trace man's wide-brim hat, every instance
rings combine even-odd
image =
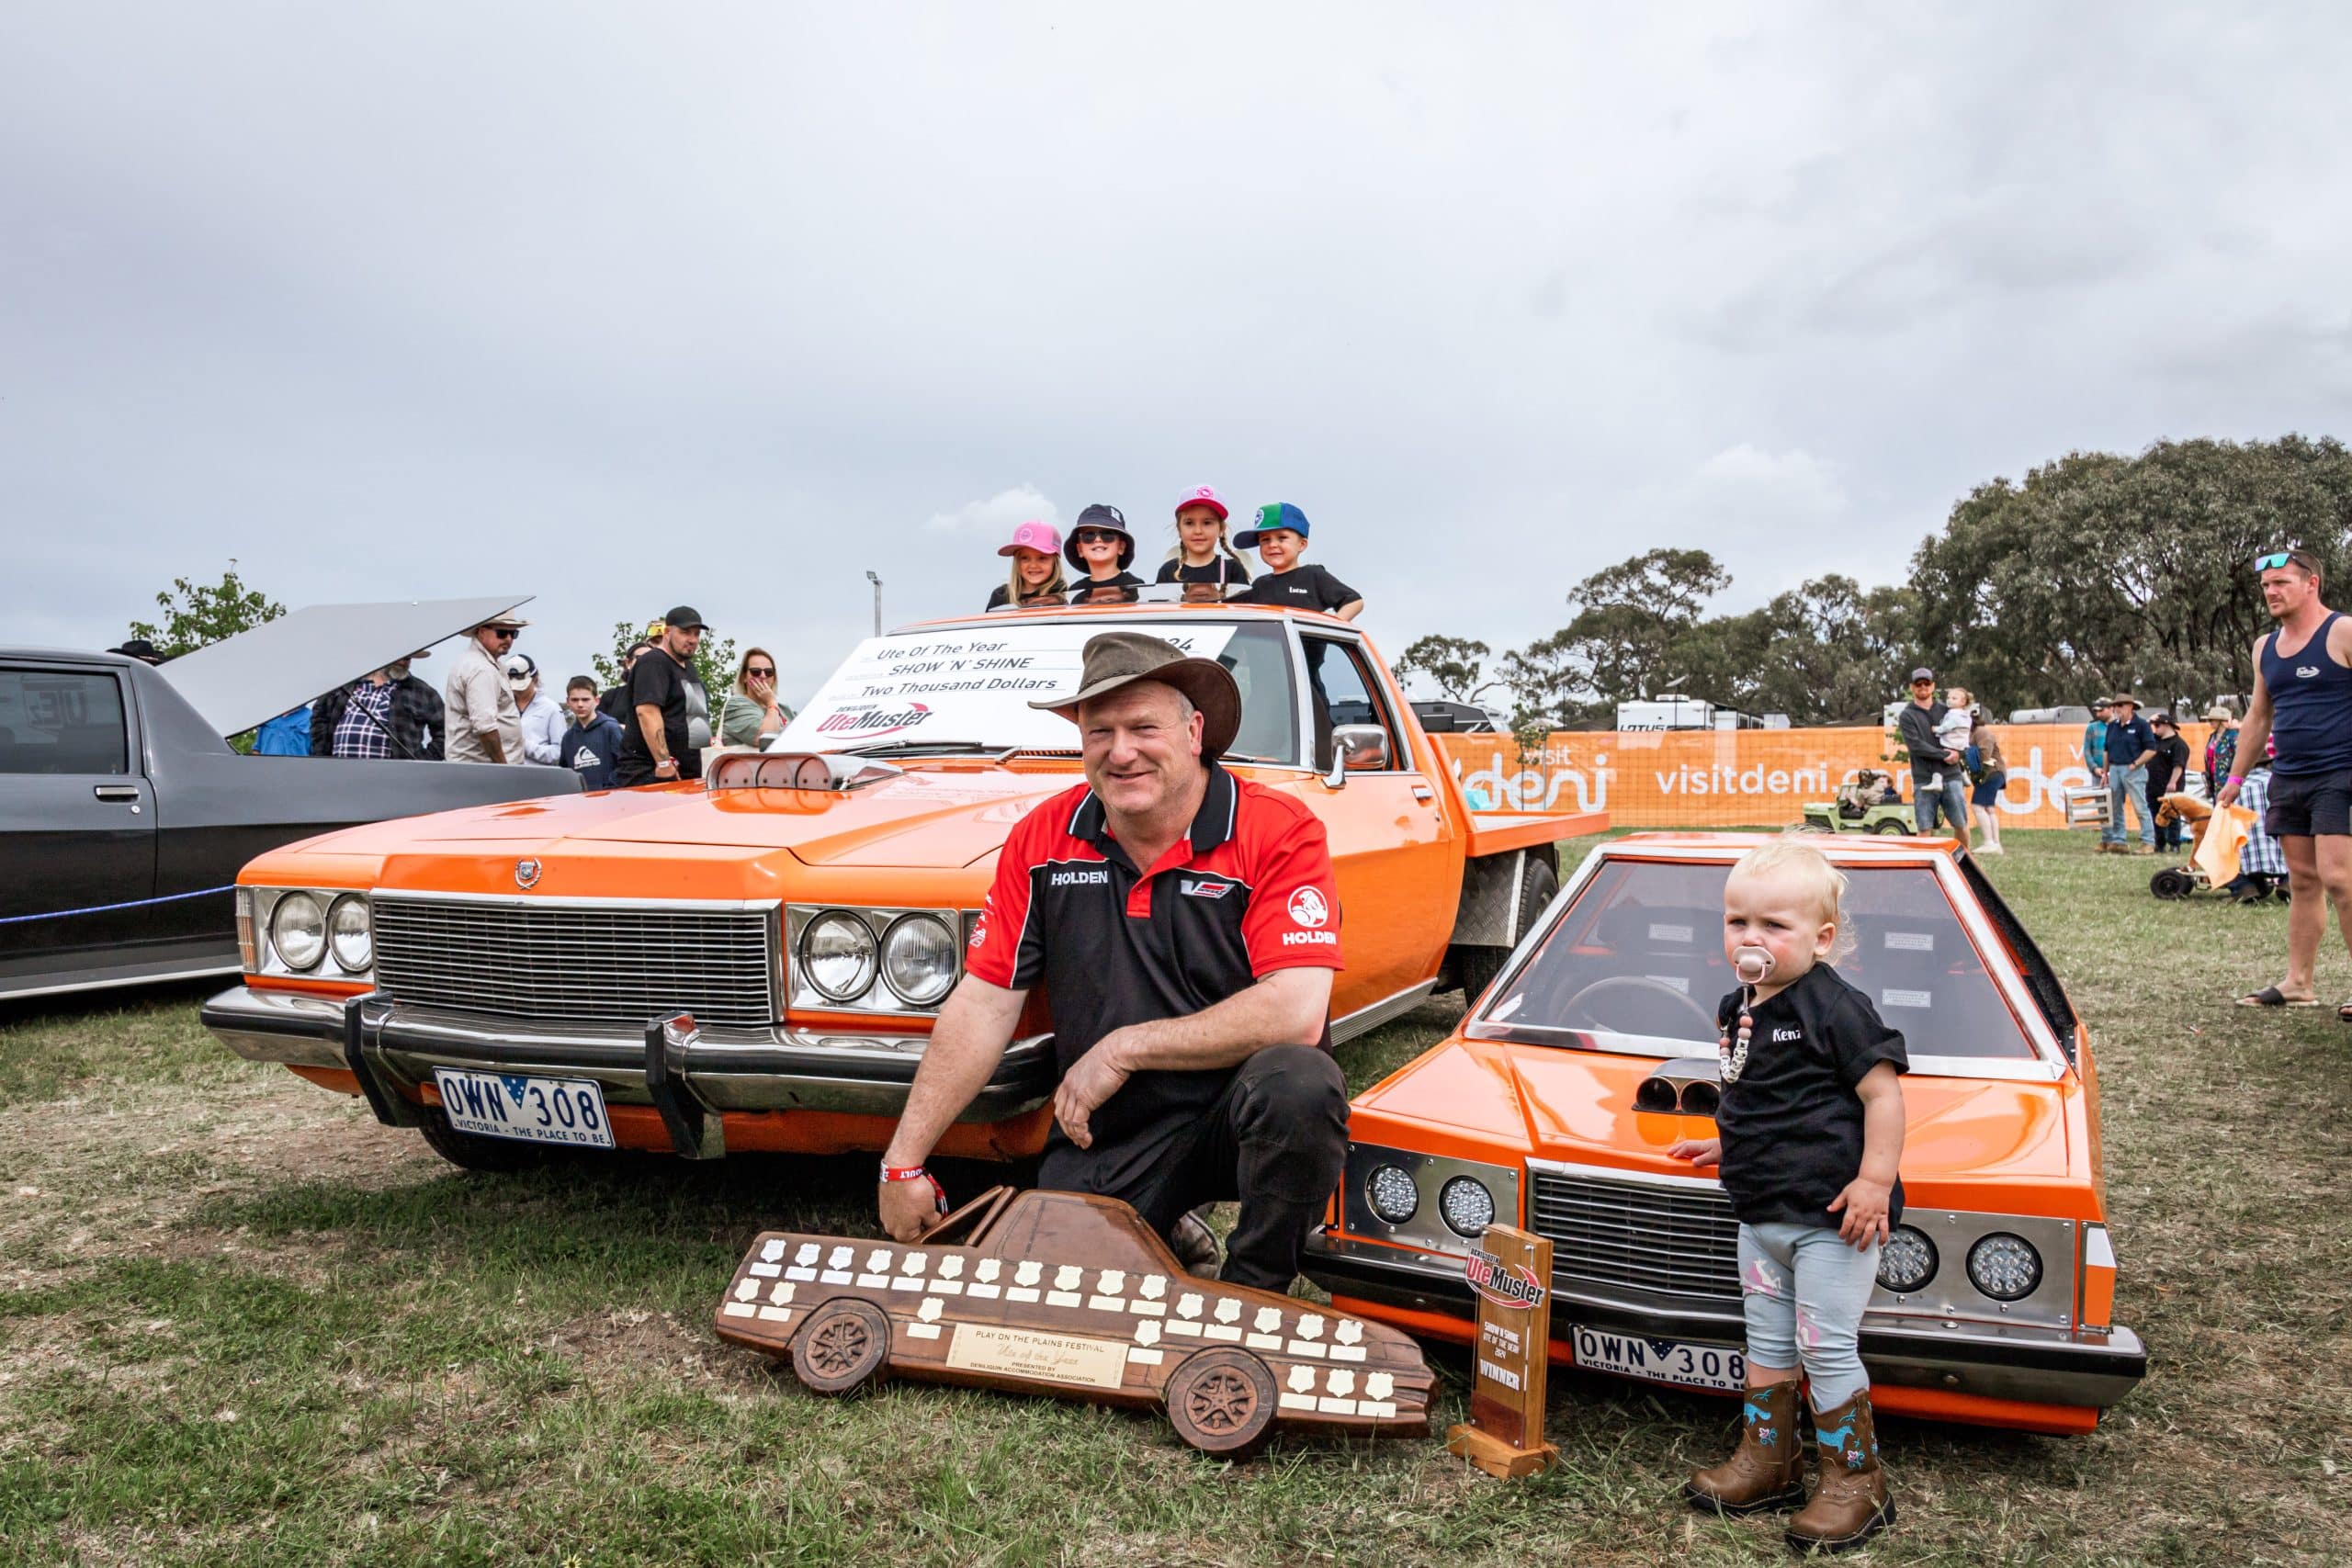
[[[486,628],[511,629],[520,630],[526,627],[531,624],[526,619],[509,614],[495,616],[480,623],[469,630],[476,631]]]
[[[1220,757],[1238,733],[1241,705],[1239,689],[1231,672],[1215,660],[1188,657],[1169,642],[1142,633],[1123,631],[1099,634],[1085,643],[1079,688],[1074,694],[1029,703],[1034,709],[1051,712],[1077,723],[1079,706],[1140,681],[1159,682],[1181,691],[1204,716],[1201,752],[1205,761]]]
[[[2136,709],[2141,705],[2137,697],[2128,694],[2118,694],[2109,698],[2109,705],[2112,707],[2123,705],[2130,705]]]

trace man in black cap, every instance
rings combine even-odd
[[[942,1009],[882,1165],[878,1206],[885,1228],[911,1242],[938,1219],[936,1190],[921,1163],[996,1069],[1033,987],[1046,986],[1061,1077],[1038,1185],[1120,1198],[1166,1236],[1199,1204],[1239,1199],[1224,1280],[1283,1292],[1345,1164],[1347,1116],[1345,1080],[1330,1055],[1328,1021],[1333,973],[1342,965],[1338,901],[1323,824],[1292,795],[1238,778],[1216,763],[1240,721],[1239,690],[1228,670],[1139,632],[1111,632],[1089,640],[1076,693],[1033,705],[1073,719],[1081,737],[1086,781],[1035,807],[1009,834],[984,910],[968,939],[965,977]]]
[[[1939,811],[1965,850],[1968,844],[1962,752],[1946,749],[1935,730],[1951,710],[1937,698],[1934,671],[1924,667],[1913,670],[1909,679],[1910,705],[1904,709],[1898,721],[1898,734],[1908,753],[1913,774],[1915,829],[1924,836],[1936,830]]]
[[[107,651],[137,660],[152,666],[159,666],[165,660],[150,639],[143,637],[132,637]]]
[[[707,696],[694,660],[706,628],[698,611],[682,604],[667,613],[658,644],[637,660],[627,677],[628,711],[616,777],[622,787],[700,778],[701,750],[712,740]]]

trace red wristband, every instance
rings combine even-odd
[[[923,1167],[903,1168],[892,1168],[884,1163],[880,1168],[880,1180],[885,1183],[910,1181],[920,1179],[928,1183],[933,1194],[937,1211],[942,1213],[948,1213],[949,1205],[943,1187]]]

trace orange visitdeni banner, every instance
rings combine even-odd
[[[1905,774],[1904,797],[1911,798],[1907,762],[1886,762],[1886,731],[1871,727],[1800,729],[1554,732],[1543,746],[1524,752],[1510,734],[1451,734],[1431,737],[1462,784],[1474,810],[1604,810],[1618,827],[1723,827],[1796,824],[1807,802],[1826,801],[1854,769],[1868,767]],[[2082,756],[2082,725],[1995,726],[2009,777],[1999,806],[2004,826],[2064,828],[2062,791],[2097,783]],[[2190,746],[2190,769],[2202,769],[2206,727],[2191,724],[2180,731]]]

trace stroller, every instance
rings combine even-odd
[[[2190,863],[2157,871],[2151,878],[2150,890],[2159,900],[2185,899],[2202,890],[2221,891],[2233,904],[2251,904],[2284,895],[2285,877],[2253,869],[2247,863],[2264,858],[2258,846],[2250,841],[2260,830],[2257,814],[2240,806],[2217,810],[2211,803],[2185,792],[2163,795],[2155,818],[2162,825],[2189,824],[2192,836]]]

